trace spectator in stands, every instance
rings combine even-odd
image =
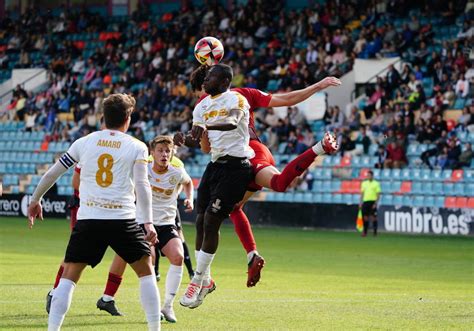
[[[387,154],[386,159],[384,164],[384,168],[390,168],[399,169],[405,167],[407,164],[407,160],[405,152],[402,146],[403,143],[399,141],[395,142],[393,142],[388,145],[386,150]]]
[[[341,154],[342,156],[355,154],[356,150],[356,145],[354,141],[350,138],[349,134],[350,133],[346,131],[341,135],[340,142],[340,148]]]
[[[358,134],[355,140],[356,144],[361,144],[363,147],[363,154],[367,155],[368,153],[369,155],[369,149],[372,142],[370,138],[367,136],[366,127],[367,126],[362,125],[359,130]]]
[[[465,98],[466,98],[469,92],[469,81],[465,78],[464,74],[460,73],[458,77],[459,77],[456,83],[455,92],[455,93],[458,97]]]
[[[469,113],[469,107],[467,106],[466,105],[463,109],[462,114],[458,119],[458,123],[456,126],[456,128],[461,129],[459,130],[465,131],[473,115]]]
[[[458,161],[453,167],[454,169],[458,169],[462,167],[470,167],[471,165],[474,154],[471,143],[467,142],[465,145],[464,151],[461,152],[459,156]]]
[[[348,125],[350,130],[358,130],[360,126],[361,119],[359,118],[362,116],[360,116],[358,108],[355,106],[353,106],[349,115],[347,122]]]
[[[338,106],[333,106],[335,107],[329,107],[327,111],[327,115],[326,118],[329,118],[329,122],[327,124],[326,129],[330,131],[333,131],[339,129],[344,126],[345,122],[345,117],[343,113]]]
[[[457,165],[459,161],[459,157],[461,153],[461,147],[459,143],[459,142],[455,136],[448,140],[448,142],[447,161],[445,166],[443,169],[447,168],[450,169],[456,168]]]

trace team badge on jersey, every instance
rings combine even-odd
[[[171,176],[169,179],[169,183],[172,185],[176,185],[178,182],[178,178],[175,176]]]

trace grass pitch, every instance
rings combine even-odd
[[[267,262],[261,281],[255,288],[246,288],[246,257],[231,226],[223,226],[221,243],[211,271],[219,288],[207,297],[203,305],[195,310],[185,309],[175,302],[178,324],[162,323],[163,329],[186,330],[309,330],[323,329],[340,330],[365,329],[431,329],[442,330],[451,329],[474,330],[474,238],[423,237],[382,234],[378,237],[360,238],[356,233],[274,228],[255,229],[259,250]],[[0,224],[0,329],[46,329],[47,317],[45,310],[45,296],[52,284],[60,261],[64,253],[69,233],[68,221],[49,219],[37,223],[32,231],[27,229],[26,219],[2,218]],[[118,307],[127,316],[113,317],[96,309],[95,304],[104,288],[113,252],[109,251],[102,263],[93,270],[86,269],[76,289],[71,307],[63,325],[64,330],[147,330],[145,318],[139,302],[138,280],[129,268],[116,298]],[[164,278],[168,263],[162,258],[160,290],[163,297]],[[190,226],[184,226],[191,249],[195,230]],[[189,281],[185,275],[181,290],[181,294]]]

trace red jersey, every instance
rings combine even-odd
[[[232,88],[231,90],[239,93],[246,98],[250,106],[249,113],[250,113],[249,120],[249,128],[250,140],[259,140],[255,129],[254,112],[255,108],[265,108],[269,105],[272,95],[253,88]],[[204,93],[199,99],[196,104],[199,104],[208,94]]]

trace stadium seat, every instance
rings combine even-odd
[[[400,192],[402,194],[407,194],[411,193],[412,187],[412,182],[410,181],[403,181],[401,184],[399,193]]]
[[[314,193],[313,196],[313,202],[320,203],[323,201],[323,194],[319,193]]]
[[[331,186],[330,191],[333,192],[339,192],[341,189],[341,182],[340,180],[336,180],[332,179],[334,180],[330,181],[330,188]]]
[[[434,203],[434,207],[443,208],[445,207],[445,197],[441,196],[436,196],[435,199]]]
[[[457,183],[455,184],[454,185],[454,195],[459,196],[463,196],[465,195],[464,188],[464,184],[462,183]]]
[[[444,193],[443,186],[444,184],[440,182],[435,182],[432,187],[432,194],[439,195],[443,195]]]
[[[430,182],[425,182],[423,183],[422,184],[422,190],[421,194],[424,195],[431,195],[433,190],[433,184]]]
[[[333,203],[338,203],[336,204],[342,203],[342,195],[340,194],[334,194],[333,193],[332,198]]]
[[[422,196],[415,196],[413,200],[413,206],[417,207],[421,207],[424,206],[425,200],[426,199]]]
[[[432,196],[428,196],[426,197],[425,197],[424,201],[424,205],[420,206],[423,207],[423,206],[430,207],[435,207],[435,198]]]
[[[462,169],[458,169],[453,171],[450,179],[452,182],[456,182],[462,180],[464,176],[464,171]]]
[[[313,194],[309,192],[305,192],[303,196],[303,202],[306,203],[312,203],[313,201]]]
[[[382,194],[381,197],[381,205],[392,205],[393,203],[393,196],[390,194]]]
[[[403,197],[400,195],[396,195],[394,196],[393,197],[393,205],[399,206],[403,205]]]
[[[392,183],[391,181],[390,188],[390,192],[396,192],[400,191],[401,186],[401,182],[399,181],[393,181]]]
[[[384,193],[392,193],[391,188],[390,182],[388,181],[381,181],[380,184],[381,188],[381,192]]]
[[[466,169],[468,170],[464,171],[464,177],[467,182],[474,182],[474,169]]]
[[[405,206],[413,206],[413,199],[409,196],[402,196],[402,205]]]
[[[446,197],[445,200],[444,206],[447,208],[456,208],[456,198],[454,197]]]
[[[392,173],[391,169],[383,169],[381,175],[381,179],[384,180],[391,180],[392,178]]]
[[[422,192],[422,183],[418,181],[414,181],[412,184],[412,188],[411,193],[414,194],[421,194]]]
[[[474,209],[474,197],[469,197],[471,198],[468,198],[467,208],[472,209]]]
[[[421,172],[420,177],[421,175],[420,179],[426,181],[430,181],[432,177],[431,176],[431,172],[433,172],[429,169],[422,169]]]
[[[468,206],[468,199],[465,197],[457,197],[456,200],[455,204],[456,208],[467,208]]]

